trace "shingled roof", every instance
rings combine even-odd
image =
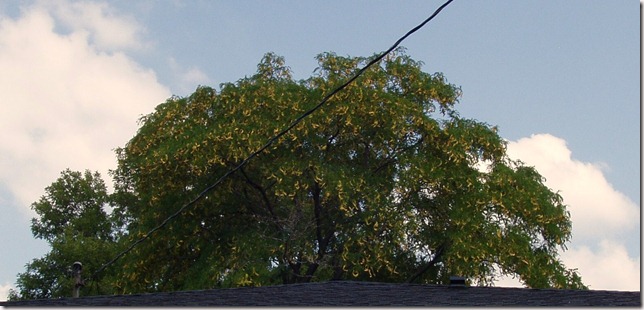
[[[3,307],[22,306],[32,307],[37,306],[626,306],[641,307],[641,292],[586,290],[565,290],[488,287],[454,287],[434,285],[339,281],[269,286],[170,292],[126,295],[16,301],[0,303]]]

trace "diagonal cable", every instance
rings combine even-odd
[[[228,177],[246,165],[249,161],[257,156],[269,147],[308,116],[313,113],[326,103],[329,99],[342,90],[364,73],[367,69],[384,58],[388,54],[397,47],[409,36],[424,26],[443,10],[447,6],[454,0],[448,0],[433,12],[434,13],[417,26],[410,30],[400,38],[388,49],[372,60],[349,79],[324,97],[319,103],[296,119],[288,126],[271,138],[260,148],[248,156],[235,167],[224,174],[215,182],[207,187],[194,198],[176,211],[159,224],[118,254],[112,259],[103,265],[89,277],[86,281],[93,279],[101,272],[148,238],[155,232],[161,229],[170,221],[178,216],[185,210],[204,198],[207,193],[215,188],[220,184]]]

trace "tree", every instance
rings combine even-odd
[[[41,258],[36,258],[26,265],[26,271],[18,275],[17,284],[18,291],[10,292],[10,300],[45,298],[70,297],[74,284],[69,270],[75,261],[80,261],[86,270],[94,270],[103,264],[106,258],[115,255],[118,247],[116,242],[119,237],[116,222],[105,210],[112,198],[108,195],[106,186],[99,173],[86,171],[84,173],[68,170],[63,171],[58,179],[45,189],[46,194],[31,206],[38,216],[32,219],[32,233],[37,238],[46,240],[51,245],[51,251]],[[115,273],[112,270],[88,285],[84,290],[87,295],[110,293],[112,287],[106,277]]]
[[[585,288],[578,273],[563,266],[557,255],[571,236],[571,220],[560,195],[545,186],[538,171],[506,156],[506,145],[495,128],[485,123],[460,117],[454,108],[462,91],[439,74],[423,73],[421,65],[399,49],[364,74],[215,189],[123,257],[115,290],[122,293],[290,283],[336,279],[431,283],[446,283],[451,275],[465,275],[473,284],[490,285],[498,274],[517,275],[528,287]],[[213,88],[200,86],[190,97],[171,97],[142,119],[139,131],[124,147],[117,150],[118,168],[114,171],[116,192],[127,200],[122,209],[130,242],[136,241],[161,222],[306,111],[370,59],[323,53],[317,57],[319,65],[311,78],[295,82],[282,57],[269,53],[264,56],[255,75]]]

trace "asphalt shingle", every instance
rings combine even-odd
[[[488,287],[471,287],[461,288],[433,285],[341,281],[270,286],[169,292],[123,295],[17,301],[0,303],[3,307],[22,306],[32,307],[37,306],[624,306],[641,307],[641,292],[586,290],[565,290]]]

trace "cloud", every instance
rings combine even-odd
[[[9,293],[10,289],[15,289],[11,284],[7,283],[3,284],[5,285],[0,285],[0,301],[6,301],[8,298]]]
[[[496,287],[518,287],[520,288],[525,287],[520,281],[518,277],[504,276],[499,276],[495,282],[494,285]]]
[[[195,67],[193,67],[186,69],[178,63],[175,58],[168,58],[168,64],[173,73],[172,76],[174,77],[173,84],[180,93],[176,95],[182,96],[191,93],[195,90],[197,85],[212,85],[214,81],[208,77],[206,73]]]
[[[598,243],[599,250],[593,250],[587,246],[575,246],[561,254],[560,258],[568,268],[576,268],[582,277],[582,282],[590,288],[588,289],[597,290],[640,291],[640,258],[630,258],[625,247],[617,242],[605,239]],[[513,278],[509,276],[502,276],[495,282],[495,286],[500,287],[524,287],[518,278]]]
[[[573,226],[573,235],[568,251],[561,253],[561,259],[568,268],[578,268],[583,282],[593,289],[624,290],[639,290],[640,258],[629,257],[622,238],[628,234],[637,234],[639,229],[639,209],[636,204],[614,188],[603,175],[603,170],[607,168],[605,164],[587,163],[574,159],[564,140],[548,134],[537,134],[530,137],[508,142],[508,151],[510,158],[519,159],[527,165],[534,166],[540,174],[546,178],[545,185],[560,193],[571,214]]]
[[[0,176],[0,185],[6,186],[25,209],[43,193],[45,187],[52,183],[66,167],[75,170],[99,170],[107,179],[107,170],[116,167],[114,148],[124,145],[136,132],[138,116],[152,112],[154,107],[170,96],[169,89],[159,84],[153,71],[142,67],[117,48],[136,47],[134,39],[139,31],[135,23],[112,15],[106,5],[80,2],[70,3],[64,1],[53,4],[43,2],[24,9],[18,19],[0,18],[0,67],[4,69],[0,77],[0,90],[3,102],[0,106]],[[69,29],[63,35],[57,32],[57,17],[68,22]],[[124,37],[110,36],[109,32],[120,32]]]
[[[579,246],[571,249],[563,253],[561,257],[564,262],[572,262],[582,276],[582,281],[592,289],[635,291],[640,291],[640,258],[630,258],[624,246],[614,241],[608,240],[602,240],[599,244],[599,250],[595,251],[591,250],[588,246]]]
[[[103,51],[127,50],[130,49],[143,49],[146,45],[142,37],[145,29],[132,17],[121,14],[117,14],[107,3],[93,2],[42,1],[38,4],[49,11],[59,22],[56,26],[75,32],[79,32],[87,35],[88,41]]]
[[[574,159],[564,140],[548,134],[540,134],[508,143],[508,155],[514,159],[520,159],[528,165],[533,166],[546,178],[545,184],[562,195],[564,201],[569,207],[573,224],[573,236],[578,241],[594,239],[609,236],[615,237],[636,227],[639,222],[639,214],[637,205],[625,195],[615,190],[603,175],[602,169],[606,169],[604,164],[585,163]]]

